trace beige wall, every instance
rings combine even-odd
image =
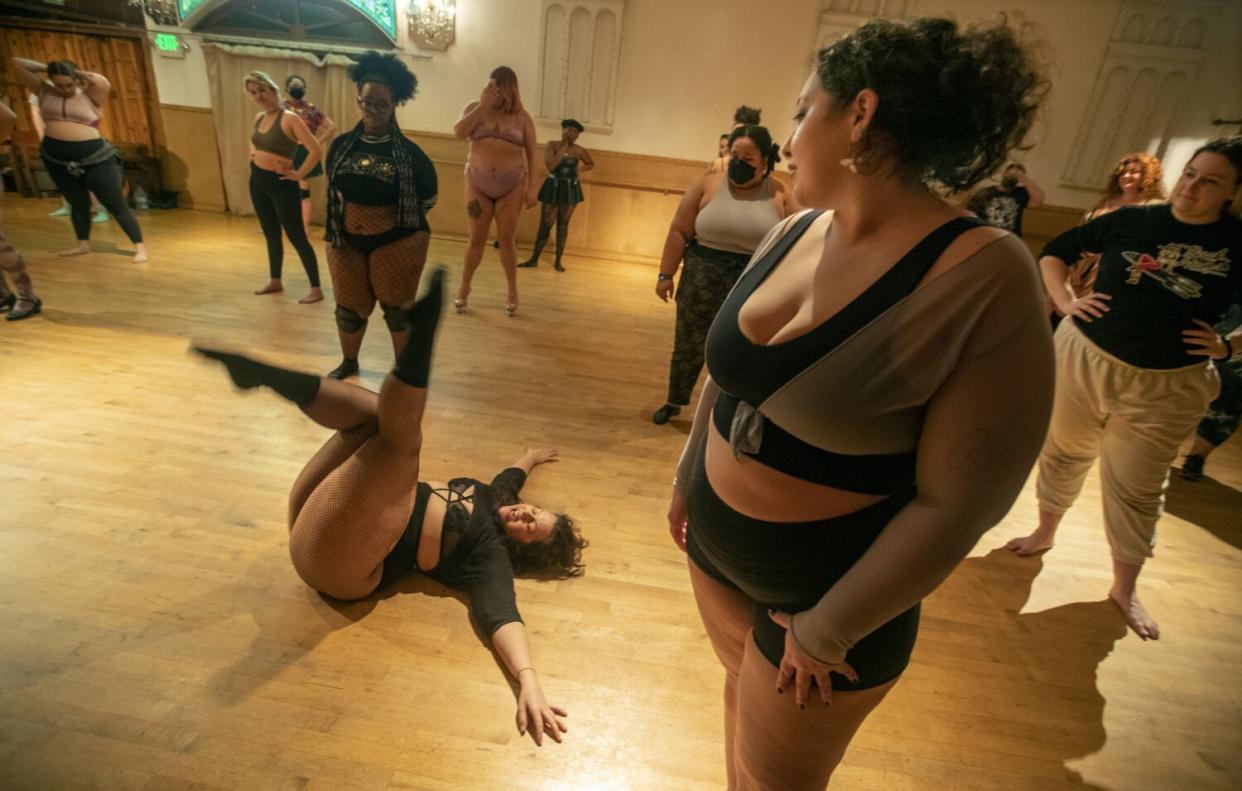
[[[160,108],[167,144],[161,154],[164,188],[179,191],[179,206],[204,210],[224,211],[226,207],[215,129],[210,109],[163,104]]]

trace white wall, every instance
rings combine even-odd
[[[584,134],[583,145],[619,152],[699,160],[711,157],[718,135],[729,128],[733,109],[742,102],[764,109],[764,121],[779,142],[788,134],[794,99],[810,69],[822,0],[669,0],[627,0],[623,24],[615,123],[612,134]],[[1008,0],[917,0],[916,13],[949,15],[964,23],[995,18],[999,12],[1029,22],[1053,86],[1040,121],[1031,138],[1033,149],[1018,156],[1048,193],[1051,204],[1084,207],[1094,202],[1096,195],[1058,184],[1090,95],[1121,0],[1041,0],[1037,3]],[[421,81],[418,97],[399,112],[399,122],[408,129],[448,132],[465,102],[476,99],[492,67],[505,64],[517,70],[527,104],[535,106],[540,46],[540,0],[458,0],[457,41],[447,52],[409,61]],[[1242,114],[1242,10],[1242,2],[1225,2],[1200,81],[1174,128],[1179,142],[1171,148],[1166,169],[1176,173],[1194,144],[1236,129],[1210,127],[1211,117]],[[156,57],[156,76],[163,103],[210,107],[202,48],[190,37],[192,49],[183,61]],[[405,0],[398,0],[399,43],[407,53],[415,50],[406,37]],[[540,124],[541,139],[559,133],[554,124]]]

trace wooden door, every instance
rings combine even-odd
[[[112,93],[102,112],[101,132],[104,137],[118,144],[146,145],[154,156],[158,151],[156,128],[149,108],[156,106],[154,85],[146,62],[146,38],[111,36],[26,28],[0,27],[0,54],[6,65],[11,56],[25,57],[45,63],[51,60],[71,60],[81,69],[103,74],[111,83]],[[37,142],[27,103],[29,95],[5,73],[4,94],[19,117],[16,142],[30,144]]]

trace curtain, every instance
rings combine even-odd
[[[341,55],[329,55],[321,59],[312,54],[266,47],[229,45],[217,42],[203,42],[212,98],[213,116],[217,134],[222,174],[229,213],[248,216],[254,214],[249,195],[249,143],[255,116],[260,111],[244,88],[244,76],[257,69],[270,75],[281,87],[289,74],[298,74],[306,80],[308,99],[335,121],[335,135],[351,130],[360,118],[355,102],[356,87],[349,81],[346,70],[353,61]],[[312,199],[312,220],[323,223],[326,204],[326,175],[310,180]],[[331,143],[330,138],[324,145],[324,154]]]

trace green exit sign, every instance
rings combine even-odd
[[[154,41],[156,49],[163,52],[175,52],[180,50],[181,43],[177,35],[169,33],[159,33],[154,36]]]

